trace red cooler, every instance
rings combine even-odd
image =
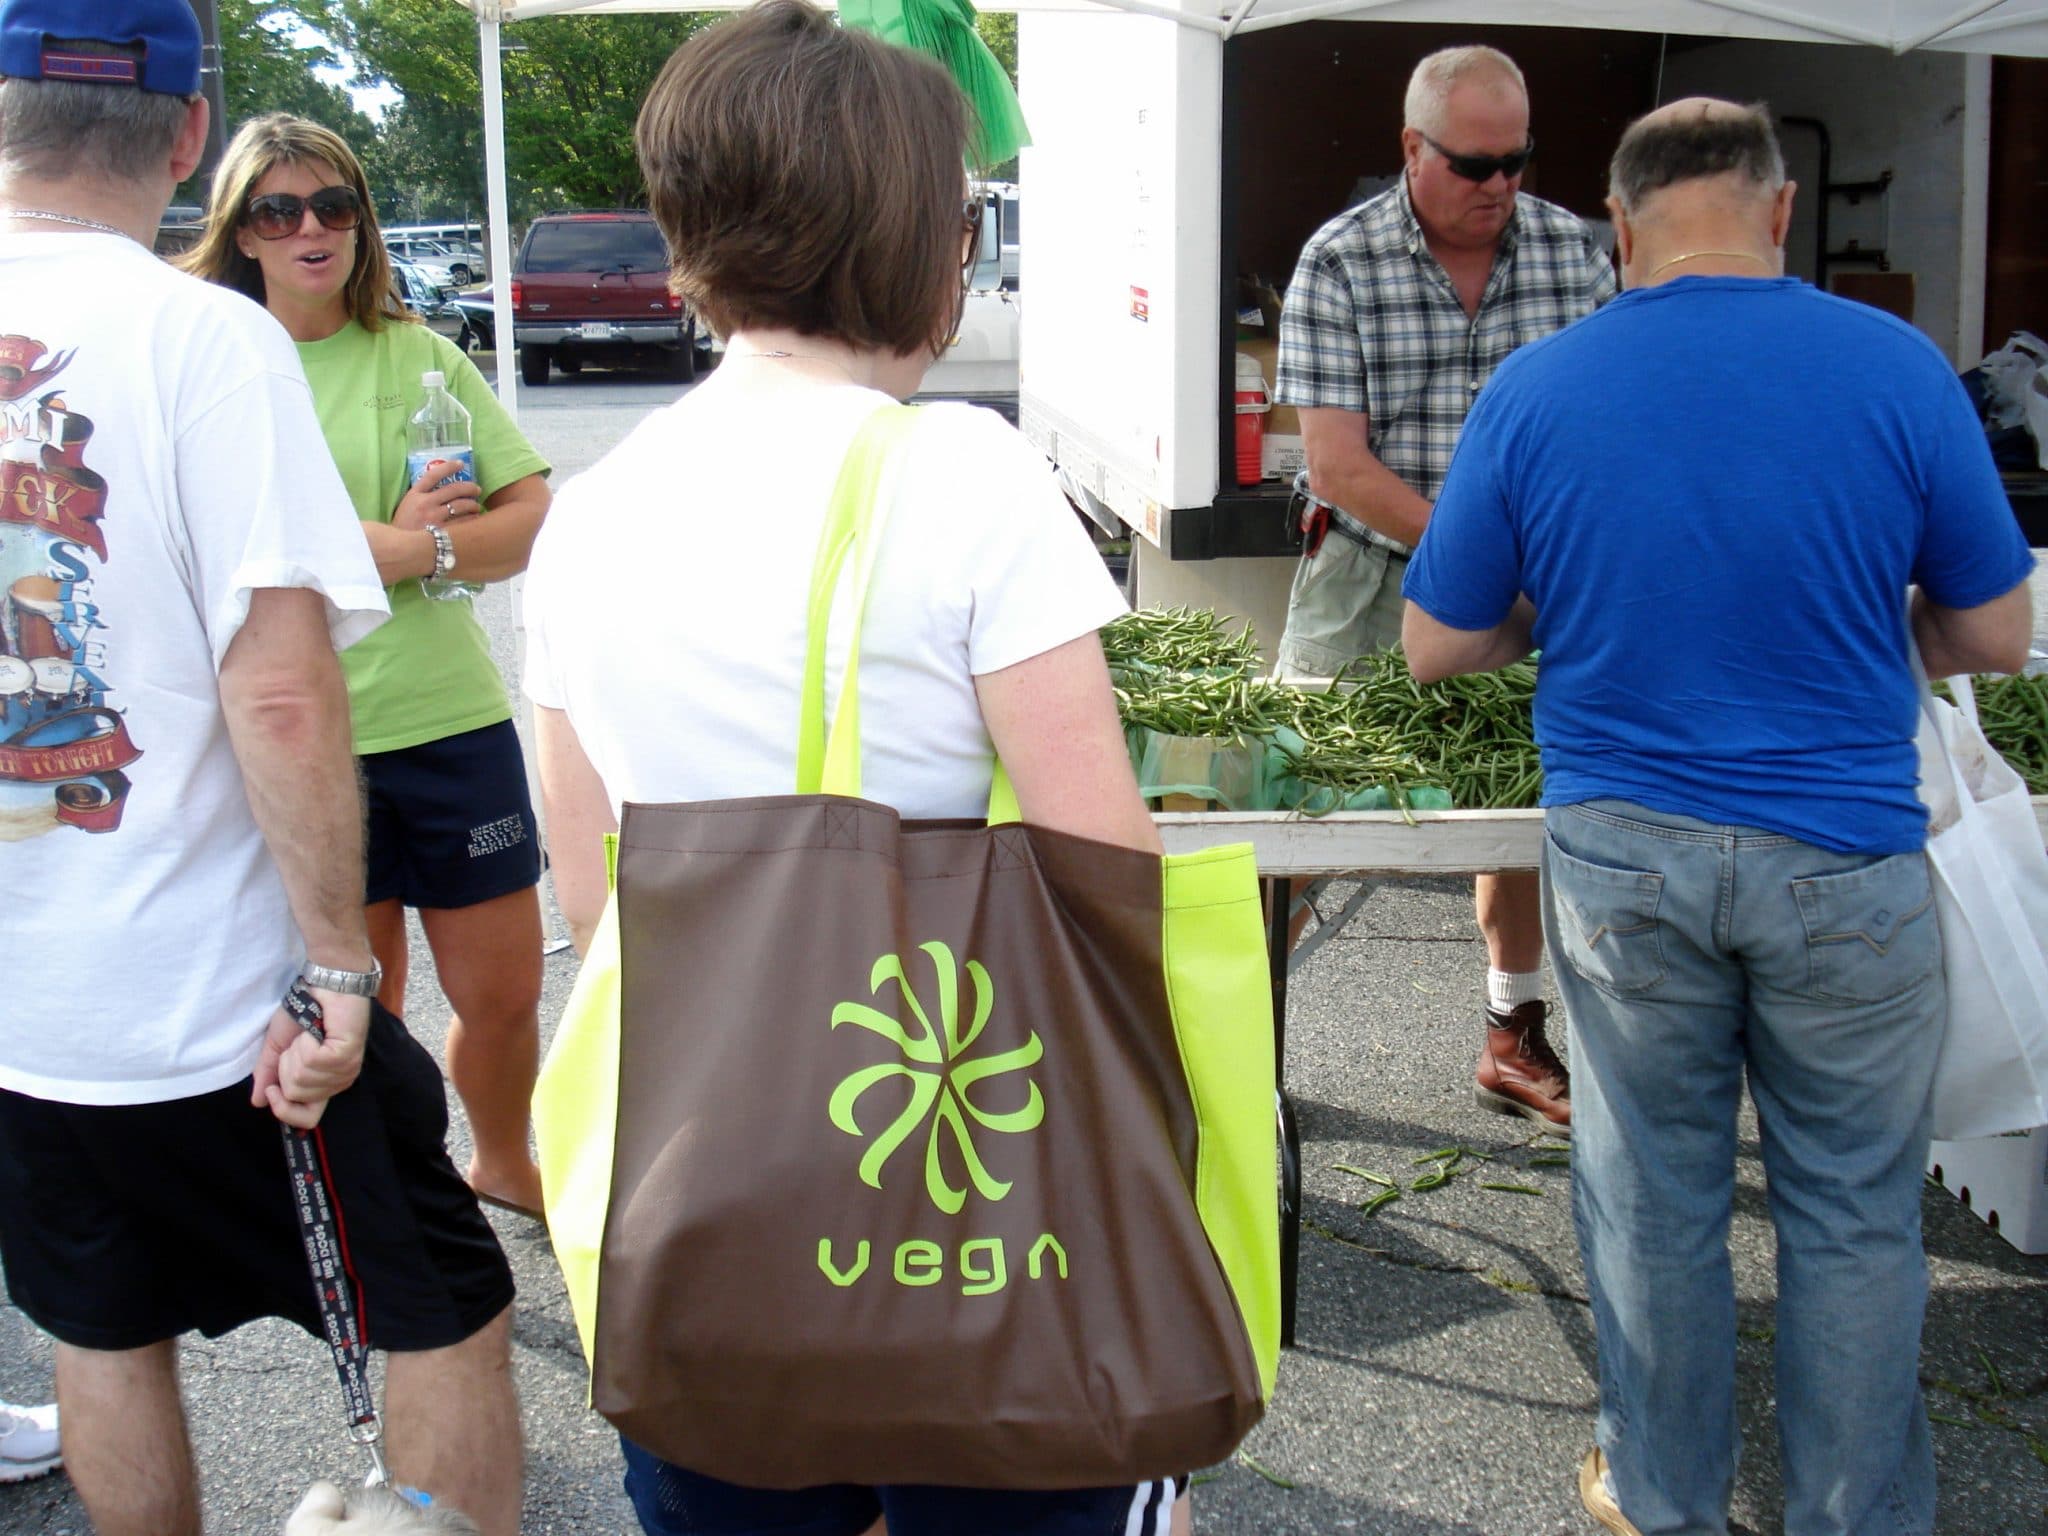
[[[1262,444],[1265,414],[1271,410],[1270,394],[1257,359],[1249,354],[1235,353],[1235,401],[1236,423],[1235,445],[1237,483],[1241,486],[1255,485],[1262,479]]]

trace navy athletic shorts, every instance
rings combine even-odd
[[[471,906],[537,885],[542,869],[542,854],[519,738],[510,720],[416,746],[359,756],[365,787],[367,822],[366,905],[394,899],[411,908],[448,909]]]
[[[646,1536],[860,1536],[885,1515],[890,1536],[1169,1536],[1173,1505],[1187,1480],[1166,1479],[1130,1486],[1059,1491],[998,1491],[911,1485],[878,1486],[830,1485],[791,1492],[749,1489],[686,1470],[622,1439],[626,1465],[625,1485]]]
[[[214,1338],[258,1317],[277,1316],[324,1337],[298,1223],[279,1123],[267,1108],[251,1107],[249,1079],[208,1094],[143,1105],[91,1106],[53,1102],[0,1089],[0,1256],[13,1302],[41,1329],[72,1346],[104,1350],[135,1349],[196,1330]],[[440,1067],[397,1018],[373,1002],[365,1061],[358,1081],[329,1102],[317,1130],[369,1344],[400,1351],[444,1348],[469,1338],[512,1303],[514,1278],[496,1238],[446,1151],[447,1103]]]

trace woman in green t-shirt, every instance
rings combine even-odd
[[[519,433],[472,364],[450,343],[414,321],[398,300],[361,163],[338,135],[304,120],[277,113],[248,122],[235,137],[215,178],[205,234],[182,265],[263,304],[295,339],[326,437],[391,600],[392,620],[343,654],[368,811],[368,920],[383,978],[379,1001],[402,1015],[408,955],[404,908],[417,909],[453,1014],[448,1027],[448,1071],[468,1113],[476,1149],[467,1176],[481,1199],[537,1214],[542,1190],[528,1146],[528,1105],[537,1069],[542,937],[537,889],[542,857],[510,700],[461,582],[490,583],[522,572],[549,503],[546,464]],[[434,372],[471,415],[473,472],[451,456],[408,470],[408,425]]]

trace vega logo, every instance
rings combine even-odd
[[[903,1078],[909,1085],[908,1101],[869,1141],[857,1167],[861,1181],[878,1190],[891,1157],[929,1121],[925,1136],[924,1185],[933,1206],[948,1216],[958,1215],[967,1204],[968,1186],[989,1202],[1002,1201],[1014,1184],[991,1175],[976,1145],[977,1131],[1017,1135],[1040,1128],[1046,1111],[1038,1084],[1026,1078],[1027,1098],[1020,1109],[993,1112],[975,1101],[976,1087],[1029,1069],[1043,1058],[1043,1046],[1035,1030],[1024,1043],[1006,1051],[973,1054],[995,1011],[995,983],[980,962],[970,959],[964,964],[971,1005],[963,1025],[961,969],[948,945],[932,941],[917,947],[933,964],[936,1024],[898,954],[880,956],[870,971],[870,995],[895,982],[915,1029],[870,1004],[845,1000],[832,1009],[831,1028],[851,1024],[880,1036],[894,1046],[903,1058],[856,1070],[836,1085],[827,1108],[833,1125],[853,1138],[867,1136],[855,1114],[862,1098],[879,1085]],[[1003,1288],[1008,1276],[1001,1238],[976,1238],[962,1244],[959,1260],[965,1294],[983,1294]],[[931,1285],[944,1278],[942,1249],[926,1239],[912,1239],[898,1245],[893,1272],[900,1285]],[[850,1286],[868,1269],[870,1240],[858,1239],[850,1268],[834,1265],[831,1238],[819,1239],[819,1268],[835,1285]],[[1047,1232],[1030,1249],[1027,1272],[1037,1279],[1050,1259],[1064,1279],[1068,1260],[1057,1240]],[[954,1185],[944,1153],[949,1146],[965,1172],[966,1184]]]

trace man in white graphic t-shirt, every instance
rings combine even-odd
[[[446,1102],[436,1064],[373,999],[378,981],[363,918],[362,826],[344,685],[335,654],[387,617],[387,601],[321,434],[294,347],[259,304],[171,270],[147,246],[175,186],[198,165],[209,119],[199,88],[200,31],[186,0],[0,0],[0,874],[15,965],[0,993],[0,1253],[12,1302],[55,1339],[65,1461],[102,1536],[197,1533],[200,1507],[175,1368],[177,1338],[277,1315],[321,1331],[278,1123],[308,1131],[340,1215],[335,1226],[370,1345],[385,1348],[395,1475],[468,1511],[491,1536],[511,1536],[518,1520],[519,1427],[508,1371],[510,1268],[445,1150]],[[325,1038],[280,1005],[288,993],[318,1002]]]

